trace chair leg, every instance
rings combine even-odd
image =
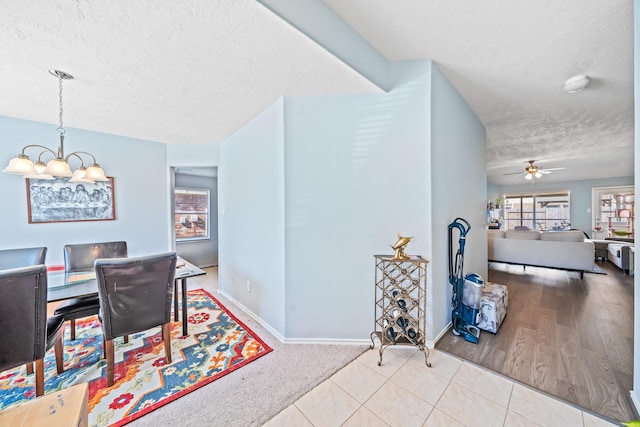
[[[170,327],[170,323],[167,323],[162,325],[162,333],[165,349],[165,355],[168,363],[172,363],[171,350],[171,346]]]
[[[25,364],[27,372],[28,376],[29,375],[33,374],[34,371],[33,366],[33,362],[29,362]]]
[[[36,387],[35,385],[36,391],[36,397],[44,395],[44,359],[42,358],[35,361],[35,367]]]
[[[114,382],[114,349],[113,340],[106,340],[104,344],[106,356],[107,364],[107,386],[109,387],[113,386]]]
[[[64,370],[63,346],[63,341],[61,337],[54,345],[55,356],[56,362],[56,366],[57,374],[61,374]]]
[[[75,319],[71,319],[70,322],[70,338],[71,340],[75,340],[76,338],[76,323]]]

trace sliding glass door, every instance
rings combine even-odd
[[[521,229],[549,231],[559,231],[569,229],[571,224],[570,217],[570,196],[568,192],[562,193],[532,194],[505,195],[504,216],[506,229]]]

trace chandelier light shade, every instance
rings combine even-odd
[[[57,70],[48,70],[55,77],[59,80],[59,125],[57,129],[59,136],[59,145],[56,152],[42,145],[31,144],[23,147],[22,152],[10,161],[7,167],[3,169],[4,173],[21,175],[26,178],[45,179],[54,179],[58,177],[67,178],[72,182],[94,183],[100,181],[109,181],[93,155],[84,151],[75,151],[65,156],[64,151],[63,104],[63,80],[70,80],[74,77],[65,72]],[[38,148],[40,151],[35,162],[26,155],[26,149]],[[80,165],[73,173],[69,163],[71,156],[80,161]],[[89,167],[85,168],[84,160],[86,156],[90,157],[92,162]],[[53,157],[45,164],[42,160],[43,155]]]
[[[60,158],[54,158],[47,163],[46,168],[44,173],[54,176],[59,177],[71,177],[72,173],[69,164],[64,159]]]
[[[89,166],[86,170],[84,177],[85,180],[89,180],[94,182],[101,181],[109,181],[102,169],[99,165],[94,163],[93,165]]]
[[[86,170],[87,169],[81,166],[73,172],[73,176],[69,179],[69,182],[78,182],[91,183],[94,182],[87,179],[85,179]]]
[[[2,171],[9,174],[25,175],[32,174],[38,174],[34,163],[30,160],[28,156],[21,154],[10,160],[9,165]]]

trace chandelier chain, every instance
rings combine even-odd
[[[63,126],[63,81],[62,77],[58,76],[59,84],[59,125],[58,129],[57,129],[60,134],[64,134],[65,132]]]

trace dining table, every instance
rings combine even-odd
[[[98,285],[96,277],[95,270],[90,271],[74,272],[67,273],[63,270],[52,270],[47,272],[48,298],[48,303],[86,296],[97,296],[98,292]],[[205,271],[178,256],[174,280],[174,295],[173,299],[174,307],[174,321],[178,321],[178,313],[181,312],[182,322],[182,336],[188,335],[187,292],[187,279],[193,277],[205,275]],[[182,310],[180,310],[178,296],[178,288],[180,288]]]

